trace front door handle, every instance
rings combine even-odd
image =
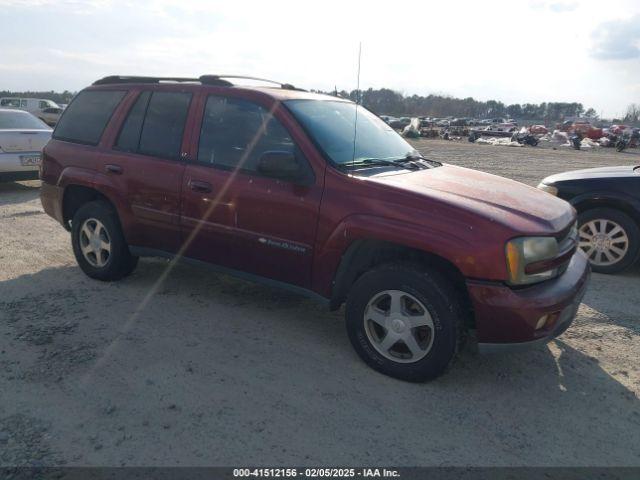
[[[189,185],[192,191],[200,193],[208,193],[212,192],[212,186],[210,183],[202,181],[194,180],[190,180]]]
[[[123,170],[121,166],[113,164],[108,164],[106,165],[105,166],[105,171],[109,173],[119,174],[123,174]]]

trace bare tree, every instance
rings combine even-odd
[[[629,123],[633,123],[635,124],[639,122],[640,118],[640,105],[633,103],[627,107],[627,112],[624,118],[624,122]]]

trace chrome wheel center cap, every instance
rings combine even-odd
[[[391,327],[394,332],[398,334],[403,333],[406,328],[405,322],[399,319],[394,319],[393,321],[392,319]]]
[[[609,249],[610,247],[610,240],[608,236],[600,234],[596,235],[594,235],[593,239],[593,243],[596,249],[601,251],[602,250]]]

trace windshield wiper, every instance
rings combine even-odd
[[[415,153],[409,152],[405,157],[406,160],[412,160],[414,161],[419,160],[427,163],[433,167],[442,166],[442,163],[431,159],[429,159],[421,155],[419,152]]]
[[[412,162],[411,159],[406,158],[398,159],[370,158],[358,160],[351,162],[342,164],[342,167],[347,168],[352,168],[366,166],[373,166],[377,165],[398,167],[409,170],[416,170],[420,169],[420,166]]]

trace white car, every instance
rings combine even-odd
[[[15,109],[0,109],[0,181],[28,180],[38,178],[38,172],[41,161],[41,151],[51,137],[52,129],[39,119],[27,112]]]
[[[0,98],[0,108],[13,108],[27,111],[27,112],[31,113],[40,118],[42,112],[47,109],[52,108],[60,108],[60,106],[51,100],[46,99],[11,97]]]
[[[52,127],[56,125],[63,111],[63,109],[59,107],[53,107],[44,109],[41,113],[36,115],[40,119],[48,125]]]

